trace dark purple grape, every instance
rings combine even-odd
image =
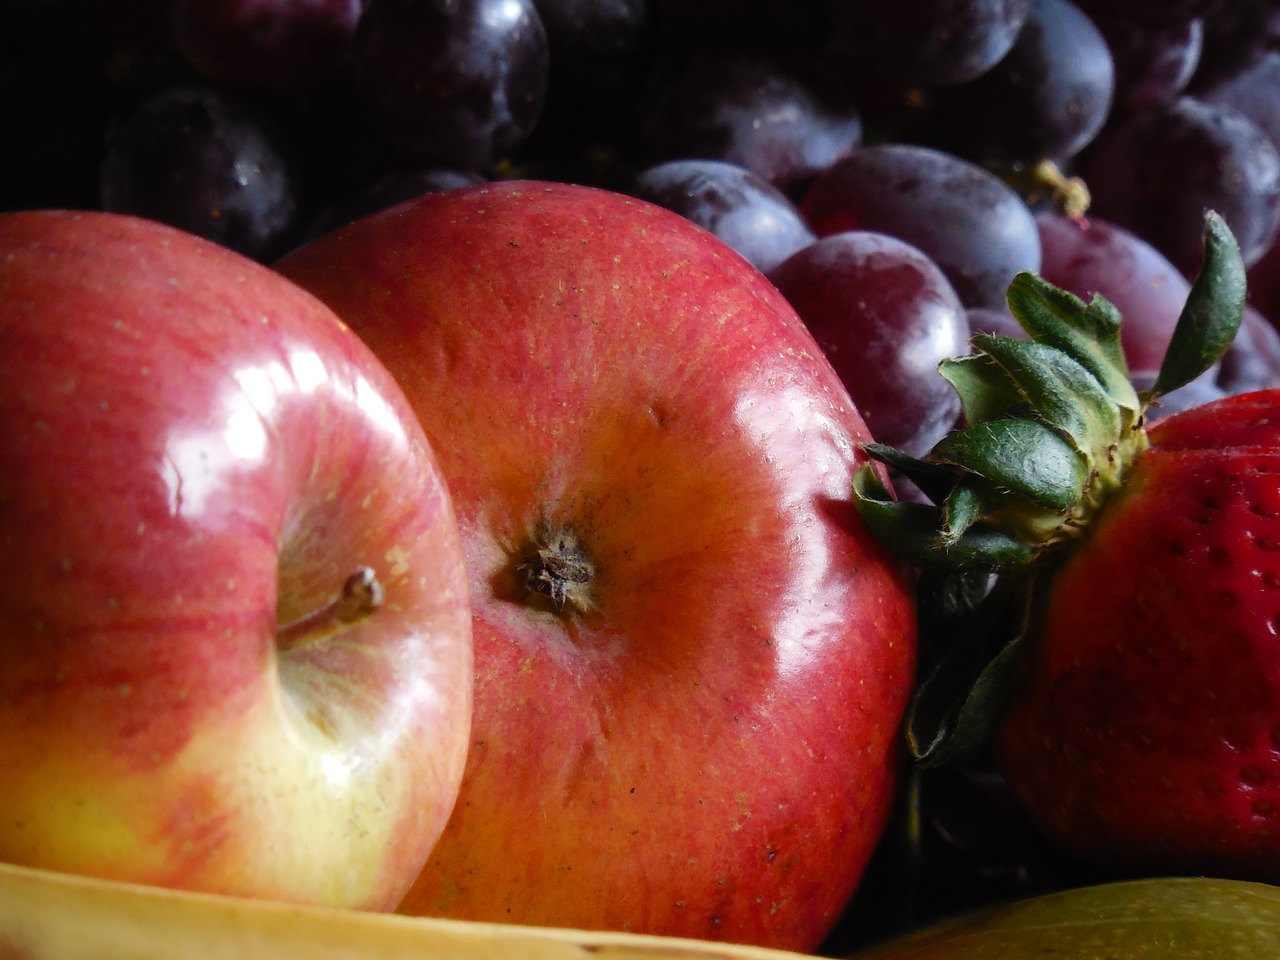
[[[723,161],[690,159],[665,162],[643,170],[636,177],[629,190],[633,195],[669,209],[696,223],[715,235],[759,269],[766,272],[816,239],[792,202],[775,187],[749,170]]]
[[[967,82],[989,70],[1009,52],[1028,14],[1029,0],[861,0],[829,0],[835,45],[852,60],[854,70],[868,69],[928,87]]]
[[[843,381],[875,439],[921,457],[953,426],[960,412],[958,395],[936,369],[941,360],[968,352],[969,329],[964,308],[941,270],[921,251],[894,237],[864,230],[829,235],[801,250],[772,270],[768,275],[803,320]]]
[[[1040,241],[1034,218],[1025,201],[1003,181],[980,166],[942,151],[907,144],[882,144],[861,148],[817,178],[807,192],[800,209],[819,237],[847,230],[869,230],[894,235],[920,249],[941,268],[966,307],[1003,307],[1009,284],[1019,271],[1039,271],[1041,260]]]
[[[1007,308],[979,307],[967,309],[966,314],[972,334],[990,334],[1017,339],[1028,340],[1029,336]]]
[[[385,137],[413,154],[449,166],[484,169],[505,158],[530,135],[542,112],[549,80],[548,36],[532,0],[368,0],[356,34],[354,57],[361,87]]]
[[[1158,369],[1190,290],[1190,283],[1176,267],[1154,247],[1130,231],[1095,216],[1075,220],[1057,213],[1037,214],[1042,253],[1041,275],[1050,282],[1087,300],[1098,293],[1115,305],[1122,315],[1121,336],[1127,362],[1132,369]]]
[[[1208,403],[1226,396],[1227,392],[1216,383],[1218,368],[1216,364],[1211,370],[1191,382],[1160,397],[1157,402],[1147,407],[1145,414],[1146,422],[1151,423],[1180,412]],[[1139,390],[1149,388],[1154,384],[1157,374],[1155,370],[1132,371],[1131,378]]]
[[[1124,19],[1095,14],[1094,20],[1111,50],[1116,76],[1112,113],[1119,114],[1135,112],[1157,104],[1169,102],[1186,91],[1199,65],[1204,35],[1203,21],[1199,19],[1159,26],[1140,25]]]
[[[1280,147],[1280,50],[1265,52],[1237,73],[1199,91],[1198,96],[1206,103],[1230,107],[1247,117],[1268,135],[1274,144]]]
[[[296,155],[305,159],[302,169],[306,199],[312,211],[354,193],[390,170],[416,167],[424,163],[406,155],[383,137],[357,84],[353,64],[347,63],[336,73],[303,92],[285,98],[257,97],[258,102],[275,106],[272,113],[295,148]]]
[[[1157,106],[1131,116],[1100,134],[1078,168],[1092,194],[1092,211],[1100,217],[1127,228],[1151,243],[1189,277],[1198,271],[1202,256],[1204,210],[1211,209],[1221,214],[1236,236],[1247,265],[1256,261],[1270,244],[1280,223],[1280,156],[1269,138],[1257,125],[1234,109],[1184,96],[1169,104]]]
[[[1266,51],[1280,49],[1280,4],[1273,0],[1231,0],[1204,21],[1204,42],[1198,70],[1192,82],[1192,92],[1211,86],[1244,69]]]
[[[599,87],[612,92],[635,75],[642,57],[648,52],[651,25],[648,0],[533,0],[547,33],[551,60],[552,89],[573,100],[595,100],[594,93]]]
[[[362,7],[362,0],[231,0],[172,0],[171,13],[175,43],[193,66],[208,79],[234,87],[268,90],[297,90],[309,87],[337,69],[350,52]]]
[[[618,102],[626,102],[643,76],[652,52],[653,36],[649,0],[534,0],[548,37],[550,73],[545,109],[523,152],[558,163],[567,152],[615,143],[626,131],[632,120],[630,111],[617,109]],[[580,179],[565,171],[567,178]]]
[[[308,237],[315,237],[325,232],[424,194],[472,186],[485,182],[485,178],[477,172],[444,167],[424,167],[388,171],[371,183],[323,211],[309,232]]]
[[[1068,161],[1095,137],[1109,114],[1114,88],[1114,67],[1109,47],[1097,27],[1070,0],[1031,0],[1027,18],[1014,44],[1005,57],[975,80],[941,91],[936,112],[938,142],[944,148],[988,166],[1032,165],[1041,160]]]
[[[861,142],[862,124],[856,107],[833,78],[807,74],[771,58],[725,55],[706,56],[679,64],[665,62],[656,68],[643,92],[636,122],[641,149],[653,162],[692,157],[723,160],[751,170],[791,196],[796,196],[813,177],[853,151]]]
[[[101,200],[105,210],[137,215],[170,224],[260,260],[270,259],[280,250],[294,224],[297,202],[287,146],[266,118],[245,103],[221,91],[207,88],[173,88],[146,101],[128,120],[109,147],[101,169]]]
[[[1227,395],[1280,387],[1280,332],[1255,308],[1246,305],[1239,331],[1220,362],[1216,383]]]
[[[1248,270],[1248,285],[1250,301],[1273,325],[1280,327],[1280,237]]]

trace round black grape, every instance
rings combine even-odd
[[[980,166],[940,150],[910,144],[880,144],[863,147],[818,177],[806,193],[800,209],[819,237],[846,230],[870,230],[894,235],[918,248],[941,267],[966,307],[1002,307],[1011,279],[1020,271],[1038,271],[1041,263],[1040,239],[1034,217],[1023,198],[997,176]]]
[[[1157,402],[1147,407],[1143,416],[1149,424],[1172,415],[1225,397],[1229,392],[1217,383],[1219,368],[1215,365],[1211,370],[1192,381],[1158,398]],[[1131,378],[1138,390],[1148,389],[1155,383],[1156,371],[1132,371]]]
[[[1226,393],[1233,394],[1280,387],[1280,333],[1262,313],[1251,306],[1246,306],[1240,327],[1235,338],[1221,360],[1216,382],[1218,387]]]
[[[334,72],[349,54],[362,9],[362,0],[291,0],[286,4],[275,0],[172,0],[171,12],[174,43],[201,74],[209,79],[235,87],[269,90],[301,90],[316,83],[325,76]]]
[[[1094,21],[1102,33],[1111,51],[1116,74],[1112,113],[1129,113],[1172,100],[1186,91],[1199,66],[1204,36],[1203,20],[1197,19],[1153,27],[1124,19],[1094,14]]]
[[[325,208],[316,219],[307,236],[312,238],[333,229],[422,195],[482,184],[486,180],[479,172],[452,168],[429,166],[388,171],[367,185]]]
[[[1007,307],[976,307],[967,309],[966,315],[972,335],[980,334],[991,334],[1015,339],[1028,340],[1029,336],[1021,326]]]
[[[688,159],[665,162],[643,170],[636,177],[629,190],[633,195],[669,209],[696,223],[717,236],[760,270],[766,272],[797,251],[813,242],[815,238],[793,203],[775,187],[749,170],[724,161]]]
[[[965,353],[970,332],[965,310],[943,272],[921,251],[898,238],[871,231],[847,231],[826,236],[802,249],[773,269],[768,275],[804,321],[850,393],[876,440],[923,457],[954,425],[961,411],[958,395],[937,369],[942,360]]]
[[[558,169],[558,174],[577,183],[584,179],[565,162],[566,156],[604,150],[615,151],[615,144],[624,137],[632,120],[632,112],[616,105],[627,102],[642,79],[653,52],[654,32],[649,0],[534,0],[548,38],[550,76],[544,110],[521,152],[521,166],[545,162]]]
[[[666,61],[654,68],[642,93],[636,123],[640,151],[654,162],[691,157],[723,160],[751,170],[791,196],[797,196],[814,177],[859,146],[863,134],[860,114],[841,86],[831,77],[807,73],[771,58],[726,55],[705,57],[677,64]]]
[[[1103,131],[1082,160],[1079,170],[1091,192],[1093,213],[1129,229],[1151,243],[1188,276],[1196,274],[1202,259],[1204,211],[1211,208],[1223,216],[1235,235],[1247,265],[1257,260],[1271,243],[1280,224],[1280,155],[1269,137],[1255,123],[1236,110],[1184,96],[1171,103],[1144,110]]]
[[[1280,236],[1268,249],[1248,270],[1248,287],[1250,304],[1255,307],[1274,325],[1280,328]]]
[[[1265,51],[1280,49],[1280,4],[1273,0],[1231,0],[1204,21],[1204,40],[1199,66],[1190,89],[1194,93],[1246,68]]]
[[[505,158],[530,135],[542,113],[549,81],[549,53],[547,33],[532,0],[368,0],[357,31],[354,54],[359,83],[385,137],[416,156],[450,166],[484,169]]]
[[[936,113],[939,141],[945,148],[989,166],[1031,165],[1041,160],[1067,161],[1087,145],[1101,129],[1110,111],[1116,76],[1110,50],[1100,30],[1070,0],[1032,0],[1025,23],[1008,55],[976,80],[946,89],[940,95]]]
[[[534,0],[548,37],[552,91],[566,101],[597,103],[600,89],[613,94],[635,77],[649,49],[651,27],[648,0]]]
[[[966,82],[980,76],[1003,58],[1012,47],[1028,15],[1029,0],[835,0],[830,0],[829,7],[836,47],[852,60],[852,70],[870,69],[904,81],[930,87]]]
[[[107,150],[101,169],[101,202],[105,210],[137,215],[170,224],[262,261],[277,255],[295,223],[297,199],[288,146],[265,116],[235,97],[213,88],[172,88],[146,101],[126,122]]]
[[[1280,50],[1266,51],[1239,71],[1202,90],[1197,96],[1207,103],[1226,106],[1236,110],[1251,120],[1270,137],[1273,143],[1280,147]]]

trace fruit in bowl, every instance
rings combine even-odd
[[[834,924],[863,871],[889,811],[899,756],[899,723],[914,676],[915,618],[907,570],[867,536],[852,507],[851,484],[868,431],[839,379],[795,313],[759,272],[706,231],[655,205],[594,188],[512,181],[427,196],[341,228],[287,256],[277,269],[330,305],[390,368],[414,406],[438,455],[459,515],[473,600],[477,679],[474,732],[459,804],[428,865],[401,908],[407,912],[495,921],[640,931],[812,949]]]
[[[172,228],[115,214],[36,211],[0,215],[0,662],[0,860],[142,883],[297,902],[390,910],[420,870],[455,801],[470,729],[472,655],[467,587],[456,519],[435,457],[401,392],[366,347],[319,302],[258,263]]]

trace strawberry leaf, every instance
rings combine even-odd
[[[971,424],[987,420],[997,419],[1019,410],[1025,405],[1025,399],[1010,381],[1006,372],[992,357],[980,352],[943,360],[938,367],[940,375],[952,384],[961,401],[961,410],[965,421]]]
[[[1112,401],[1122,407],[1135,411],[1140,408],[1140,401],[1129,379],[1120,339],[1120,317],[1114,306],[1103,298],[1097,296],[1088,304],[1075,295],[1051,285],[1040,276],[1021,272],[1013,279],[1008,292],[1008,302],[1011,310],[1023,328],[1036,342],[1056,347],[1078,362],[1096,378]]]
[[[1181,313],[1155,382],[1145,396],[1150,400],[1191,382],[1211,367],[1228,349],[1240,326],[1246,299],[1247,280],[1238,245],[1223,219],[1215,213],[1209,212],[1205,216],[1204,260]]]
[[[974,525],[953,542],[947,544],[939,534],[942,524],[942,511],[938,506],[894,500],[869,464],[865,464],[855,473],[853,487],[854,500],[862,522],[873,536],[899,558],[918,567],[931,567],[972,571],[996,571],[1022,568],[1036,557],[1035,549],[1005,533],[987,525]]]
[[[999,583],[980,603],[956,638],[918,687],[909,708],[906,727],[908,745],[913,756],[924,766],[939,765],[971,757],[989,741],[1013,693],[1017,665],[1024,651],[1030,592]]]
[[[985,509],[982,497],[970,484],[961,483],[955,486],[943,505],[943,521],[941,536],[944,545],[954,545],[976,523],[982,519]]]
[[[862,448],[866,454],[912,482],[934,503],[939,503],[948,496],[957,479],[958,471],[954,468],[923,460],[889,446],[872,442],[864,444]]]
[[[991,482],[996,488],[1022,494],[1043,506],[1056,510],[1066,510],[1081,499],[1088,476],[1088,465],[1078,450],[1055,430],[1042,422],[1026,419],[1000,419],[976,424],[954,431],[938,442],[928,456],[931,460],[961,467]]]
[[[872,441],[862,444],[861,449],[870,457],[907,476],[913,476],[919,473],[936,475],[940,478],[944,476],[954,476],[954,471],[918,458],[906,452],[890,446]]]
[[[1091,465],[1099,448],[1105,449],[1119,434],[1122,425],[1116,407],[1092,373],[1060,349],[1043,344],[998,336],[980,335],[973,338],[975,348],[991,356],[1002,367],[1040,419],[1069,437]]]

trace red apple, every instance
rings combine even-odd
[[[263,266],[167,227],[117,215],[27,212],[0,215],[0,654],[0,860],[106,877],[290,901],[391,910],[419,872],[455,801],[469,735],[472,665],[467,583],[455,516],[433,454],[401,392],[365,346],[320,303]]]
[[[470,573],[477,663],[476,716],[459,806],[402,911],[462,918],[694,936],[797,948],[815,947],[840,915],[881,832],[893,786],[899,724],[913,678],[916,627],[908,578],[865,534],[851,504],[851,480],[868,433],[848,394],[791,308],[763,276],[711,235],[669,211],[604,191],[564,185],[506,182],[427,196],[330,233],[287,257],[278,268],[332,306],[389,366],[422,420],[454,496]]]

